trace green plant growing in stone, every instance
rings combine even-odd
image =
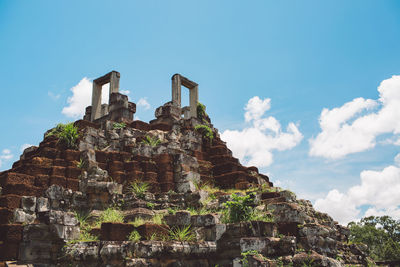
[[[147,202],[146,205],[146,207],[150,209],[154,209],[155,205],[154,203]]]
[[[91,217],[90,212],[80,211],[75,211],[74,213],[75,217],[78,221],[80,224],[80,226],[81,228],[89,225],[88,221]]]
[[[148,222],[161,225],[162,224],[164,224],[163,217],[163,215],[161,214],[156,214],[150,219],[143,219],[139,217],[135,218],[134,221],[130,222],[128,222],[136,227],[137,227],[144,224]]]
[[[46,133],[45,137],[49,137],[55,135],[57,136],[59,132],[60,133],[62,131],[65,126],[65,124],[61,123],[60,123],[56,125],[57,126],[51,129],[51,130]]]
[[[251,221],[257,221],[270,222],[274,222],[274,218],[272,214],[265,212],[260,211],[258,210],[254,210],[249,219]]]
[[[192,214],[190,215],[203,215],[211,213],[212,211],[207,209],[207,208],[203,206],[199,208],[190,207],[186,209]]]
[[[168,209],[167,207],[168,214],[173,215],[175,215],[177,211],[177,210],[178,209],[169,207]]]
[[[128,240],[131,241],[136,242],[140,241],[141,237],[137,230],[135,230],[131,232],[128,236]]]
[[[60,131],[57,135],[59,139],[59,143],[63,144],[66,148],[76,148],[77,139],[79,138],[78,129],[77,127],[72,124],[74,123],[69,123],[65,125],[61,132]]]
[[[154,147],[160,144],[161,142],[161,140],[159,138],[155,137],[151,137],[148,135],[146,135],[142,141],[142,143],[146,145],[151,145],[149,146]]]
[[[138,197],[143,199],[145,197],[145,193],[149,190],[149,184],[145,182],[141,182],[135,181],[136,182],[132,182],[129,187],[129,191],[134,194]]]
[[[201,123],[208,123],[206,117],[207,119],[208,115],[206,112],[206,108],[205,105],[199,102],[198,101],[197,108],[197,118],[203,122]]]
[[[81,158],[77,165],[77,168],[81,169],[85,169],[87,164],[86,163],[82,158]]]
[[[171,240],[173,240],[183,242],[189,242],[194,241],[196,240],[196,236],[193,232],[190,225],[186,225],[188,226],[176,227],[175,227],[169,230],[169,236]]]
[[[58,142],[63,145],[67,148],[76,148],[77,143],[76,145],[77,140],[79,137],[78,129],[73,123],[69,123],[65,124],[59,123],[56,127],[50,130],[51,131],[46,134],[46,137],[53,136],[53,135],[57,137],[58,138]]]
[[[77,239],[72,240],[67,243],[67,245],[76,243],[81,242],[86,242],[97,241],[99,240],[98,236],[93,236],[90,232],[92,228],[88,221],[91,217],[90,212],[79,211],[75,211],[75,213],[74,214],[80,225],[80,231],[79,238]]]
[[[148,239],[146,240],[157,241],[166,241],[170,238],[166,235],[165,235],[158,233],[153,233],[145,239]]]
[[[227,201],[227,202],[223,204],[225,208],[223,216],[223,220],[227,222],[233,222],[248,221],[252,218],[254,211],[252,206],[254,205],[254,199],[255,195],[254,193],[250,193],[250,194],[244,196],[236,195],[238,194],[233,194],[231,195],[232,199],[231,201]]]
[[[204,139],[210,142],[211,145],[214,137],[213,133],[211,129],[208,125],[200,124],[195,126],[195,131],[196,131],[202,134],[203,139]]]
[[[123,223],[124,221],[124,217],[123,213],[119,210],[111,208],[108,208],[102,212],[99,218],[96,223],[96,226],[100,227],[102,223],[110,222],[114,222]]]
[[[113,129],[124,129],[126,127],[126,123],[122,122],[120,123],[117,122],[113,123]]]
[[[242,258],[241,260],[243,267],[248,266],[249,266],[248,259],[249,256],[255,256],[259,259],[265,261],[266,259],[262,254],[255,250],[250,250],[241,253]]]

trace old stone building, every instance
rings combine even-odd
[[[155,110],[155,118],[148,123],[133,119],[137,106],[119,91],[120,73],[113,71],[93,81],[92,103],[86,110],[84,118],[68,126],[62,125],[48,131],[40,144],[26,149],[11,169],[0,173],[0,266],[14,266],[18,264],[32,266],[306,266],[324,266],[367,265],[369,260],[363,246],[346,243],[349,231],[326,214],[315,211],[308,200],[298,200],[292,192],[273,187],[269,177],[260,173],[256,167],[244,167],[220,138],[204,108],[199,102],[199,85],[178,73],[172,77],[171,100]],[[190,95],[190,107],[181,107],[181,86],[188,88]],[[102,85],[110,83],[109,104],[101,104]]]

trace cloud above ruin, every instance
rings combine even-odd
[[[1,167],[3,163],[12,159],[13,157],[13,153],[12,155],[11,150],[7,149],[3,149],[0,154],[0,167]]]
[[[67,101],[68,105],[62,109],[62,113],[66,116],[72,118],[78,118],[83,116],[85,112],[85,108],[91,104],[92,82],[85,76],[79,83],[71,88],[70,91],[72,91],[72,96],[68,97]]]
[[[140,98],[137,103],[138,108],[139,107],[143,107],[145,109],[143,110],[148,110],[152,107],[151,106],[147,100],[147,99],[145,96],[144,98]]]
[[[239,158],[244,165],[253,165],[259,167],[265,167],[270,165],[273,161],[273,156],[272,151],[275,150],[281,151],[291,149],[300,143],[303,137],[296,125],[292,121],[288,124],[285,131],[283,131],[280,122],[274,117],[270,116],[266,117],[265,114],[271,107],[271,98],[260,99],[257,95],[249,100],[245,107],[245,112],[244,116],[247,127],[241,130],[226,130],[221,134],[221,138],[226,141],[228,146],[233,152],[234,156]]]
[[[400,131],[400,76],[396,75],[388,79],[381,82],[378,88],[379,96],[379,100],[357,98],[339,107],[331,109],[324,108],[320,114],[319,123],[322,131],[315,137],[309,140],[310,146],[309,154],[312,156],[318,156],[331,159],[337,159],[353,153],[361,152],[375,147],[377,141],[377,137],[384,134],[391,134],[393,137],[388,139],[384,142],[400,145],[400,141],[399,137]]]
[[[89,78],[85,77],[76,85],[69,89],[73,95],[67,98],[67,105],[62,110],[62,114],[70,118],[77,119],[83,117],[85,113],[85,108],[91,104],[92,90],[92,82]],[[108,103],[109,84],[105,84],[102,89],[102,98],[101,103]],[[121,90],[120,92],[124,94],[128,94],[131,92],[127,90]]]
[[[390,165],[379,171],[365,170],[360,173],[360,184],[350,187],[344,194],[336,189],[331,190],[324,198],[317,199],[315,203],[315,208],[329,214],[336,220],[344,224],[362,217],[374,215],[374,216],[387,215],[394,217],[392,218],[400,219],[400,194],[397,193],[400,191],[400,166],[398,161],[400,154],[395,157],[395,164]],[[362,207],[367,207],[366,211],[362,213]]]

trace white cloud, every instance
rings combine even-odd
[[[128,95],[130,94],[130,91],[128,90],[121,90],[119,91],[121,94]]]
[[[53,92],[49,91],[48,90],[48,95],[51,99],[55,101],[56,100],[57,100],[62,96],[59,94],[54,94]]]
[[[72,94],[67,100],[68,106],[63,108],[62,113],[68,117],[76,119],[84,116],[86,107],[91,105],[92,89],[92,82],[85,76],[79,83],[71,88]],[[108,83],[102,86],[102,90],[101,103],[108,103],[109,99],[109,88],[110,84]],[[122,94],[129,95],[131,91],[127,90],[120,90],[119,92]],[[53,93],[49,92],[49,97],[51,93]],[[150,106],[146,101],[146,103]]]
[[[67,102],[69,105],[63,108],[62,113],[68,117],[76,119],[82,117],[85,113],[85,108],[91,105],[92,89],[92,82],[85,76],[79,83],[70,89],[72,92],[72,96],[68,97]],[[105,84],[102,88],[102,97],[101,103],[108,103],[109,89],[109,84]]]
[[[321,198],[316,201],[314,206],[319,210],[326,212],[342,223],[347,223],[365,216],[376,215],[374,216],[389,215],[396,219],[400,219],[400,188],[400,167],[391,165],[380,171],[365,170],[360,173],[360,184],[352,187],[345,193],[341,193],[335,189],[330,191],[325,198]],[[365,205],[370,206],[363,215],[360,208]],[[394,160],[398,160],[398,154]]]
[[[396,155],[394,159],[395,164],[398,166],[400,166],[400,153]]]
[[[148,103],[147,98],[140,98],[138,102],[137,101],[137,106],[140,106],[144,108],[144,110],[146,110],[150,109],[151,105]]]
[[[72,92],[72,96],[67,99],[68,106],[63,108],[62,113],[68,117],[75,118],[83,117],[85,110],[87,106],[91,105],[92,83],[87,77],[84,77],[78,84],[70,89]]]
[[[270,166],[273,160],[272,150],[277,150],[281,151],[290,149],[299,144],[303,137],[295,124],[290,122],[286,128],[286,132],[282,131],[281,125],[278,120],[271,116],[267,117],[263,117],[270,108],[270,99],[261,100],[257,95],[249,100],[245,107],[245,121],[251,124],[250,126],[242,130],[226,130],[221,134],[221,138],[227,142],[229,148],[232,149],[234,155],[247,165],[254,165],[260,167]]]
[[[27,143],[22,145],[21,144],[20,151],[22,152],[27,148],[32,146],[34,145],[28,144]]]
[[[321,130],[317,137],[309,139],[310,145],[310,150],[309,154],[312,156],[319,156],[332,159],[340,158],[352,153],[360,152],[375,147],[377,137],[382,134],[400,134],[400,109],[398,108],[400,104],[400,76],[393,76],[389,79],[385,80],[379,85],[378,90],[380,98],[376,100],[357,98],[347,103],[340,107],[329,110],[325,108],[322,110],[319,121]],[[379,107],[379,110],[373,113],[373,109]],[[394,144],[400,143],[393,141]]]
[[[8,161],[13,158],[13,155],[9,149],[4,149],[1,151],[0,158],[0,168],[4,162]]]

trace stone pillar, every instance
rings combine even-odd
[[[96,119],[101,117],[101,99],[102,89],[102,85],[100,85],[95,82],[93,82],[92,97],[92,104],[91,121],[93,121]]]
[[[178,74],[176,74],[172,76],[172,102],[177,106],[181,107],[181,82],[180,75]]]
[[[190,90],[190,118],[192,117],[197,118],[197,114],[198,94],[198,84],[179,74],[174,74],[172,77],[172,103],[177,106],[181,108],[181,87],[182,85]]]
[[[105,84],[110,83],[109,96],[113,93],[118,93],[119,89],[119,85],[120,73],[116,71],[112,71],[107,74],[94,80],[93,82],[92,99],[92,106],[91,121],[93,121],[107,114],[102,114],[101,104],[102,86]]]
[[[111,95],[113,93],[118,93],[119,91],[119,84],[120,74],[118,72],[114,71],[112,71],[110,77],[110,82],[109,95]]]
[[[198,118],[197,117],[197,113],[198,95],[198,85],[196,85],[196,86],[190,89],[190,117]]]

